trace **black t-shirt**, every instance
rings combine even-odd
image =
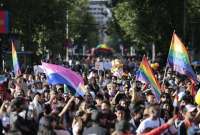
[[[89,84],[88,86],[91,91],[95,92],[95,95],[99,90],[99,86],[96,84]]]
[[[187,135],[187,128],[183,120],[179,125],[178,132],[178,134],[183,135]]]

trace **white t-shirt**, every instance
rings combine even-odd
[[[136,134],[141,134],[148,128],[152,128],[153,129],[158,127],[162,125],[163,123],[164,125],[164,120],[160,118],[160,121],[158,118],[155,120],[150,119],[152,118],[148,118],[144,120],[140,123],[140,124],[136,132],[138,133]]]

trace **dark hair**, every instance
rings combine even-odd
[[[60,88],[56,91],[59,92],[64,93],[64,88]]]
[[[169,97],[171,96],[167,93],[161,93],[161,97],[171,98]]]
[[[141,108],[140,104],[137,104],[133,105],[135,104],[130,104],[129,107],[130,112],[133,113],[137,113],[141,111],[142,107]]]
[[[121,111],[125,112],[125,108],[120,105],[117,105],[115,108],[115,112],[120,111]]]
[[[125,133],[130,130],[130,125],[127,121],[123,120],[120,121],[115,124],[115,130],[118,131]]]
[[[103,100],[104,98],[101,94],[97,94],[96,97],[96,99]]]
[[[101,118],[102,113],[101,112],[97,110],[93,110],[91,116],[91,120],[96,123],[98,123],[100,118]]]
[[[166,87],[169,87],[170,85],[168,81],[166,80],[165,79],[164,83]]]
[[[84,99],[82,96],[77,96],[78,99],[82,102]]]
[[[49,114],[50,114],[52,110],[50,104],[45,104],[44,107],[44,113],[48,115]]]
[[[17,97],[14,99],[13,100],[11,103],[11,111],[17,111],[18,108],[19,110],[19,111],[23,109],[24,106],[23,106],[25,102],[25,99],[24,98],[20,96],[21,97]]]
[[[183,96],[182,100],[184,100],[186,104],[191,103],[193,103],[193,97],[191,95],[187,94],[184,96]]]
[[[101,103],[103,104],[104,103],[110,107],[111,105],[109,101],[107,100],[105,100]]]
[[[34,94],[36,95],[35,96],[37,95],[40,96],[42,95],[38,92]]]
[[[45,89],[44,92],[45,93],[49,93],[51,91],[49,89]]]

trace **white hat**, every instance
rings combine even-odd
[[[186,112],[193,112],[196,108],[197,107],[191,104],[188,104],[185,106]]]

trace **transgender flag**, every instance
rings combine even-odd
[[[12,58],[14,71],[15,75],[20,75],[21,73],[21,72],[18,61],[16,49],[15,44],[14,45],[13,41],[11,41],[12,45]]]
[[[84,82],[82,77],[77,73],[67,68],[63,67],[59,65],[51,64],[43,62],[42,61],[42,66],[47,76],[48,82],[50,84],[56,85],[57,84],[65,84],[67,85],[74,90],[75,90],[76,94],[74,95],[77,95],[84,96],[85,94]]]

